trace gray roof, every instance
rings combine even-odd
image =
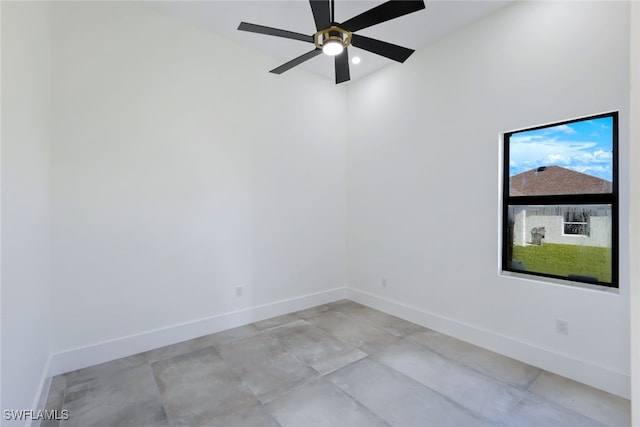
[[[596,194],[611,193],[612,189],[612,182],[594,176],[557,166],[547,166],[533,169],[511,177],[510,182],[510,196],[554,195],[581,194]]]

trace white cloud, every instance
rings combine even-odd
[[[547,157],[548,164],[552,165],[569,164],[571,160],[571,157],[566,155],[560,154],[549,154]]]
[[[597,176],[611,181],[611,167],[606,165],[576,165],[568,167],[568,168],[579,172],[594,176]]]
[[[613,154],[611,152],[607,152],[603,150],[599,149],[592,152],[583,152],[576,156],[575,159],[582,162],[587,163],[612,163]]]
[[[564,124],[565,125],[560,125],[552,127],[548,129],[548,133],[561,132],[567,134],[575,134],[577,133],[573,128],[568,125]]]
[[[551,166],[555,165],[569,168],[578,171],[610,180],[612,175],[612,153],[596,148],[596,142],[563,142],[553,138],[523,136],[512,138],[510,146],[510,165],[512,172],[516,174],[540,166]]]

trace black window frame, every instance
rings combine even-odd
[[[509,272],[573,282],[579,282],[589,284],[595,284],[611,288],[619,288],[619,213],[618,166],[619,116],[618,111],[604,113],[532,127],[504,133],[502,138],[503,148],[502,238],[501,247],[502,260],[501,264],[502,272]],[[527,131],[537,130],[562,125],[567,125],[592,119],[599,119],[606,117],[612,117],[612,184],[611,193],[593,194],[581,194],[526,196],[511,196],[510,191],[510,140],[512,135]],[[509,228],[509,206],[528,206],[531,205],[611,205],[611,221],[611,283],[597,281],[578,275],[569,277],[543,273],[527,271],[511,267],[512,239]]]

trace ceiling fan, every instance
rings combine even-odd
[[[370,9],[342,23],[335,22],[335,13],[334,0],[309,0],[317,31],[310,35],[259,25],[244,22],[240,23],[238,30],[298,40],[315,44],[314,50],[310,51],[270,71],[276,74],[280,74],[322,53],[335,57],[335,66],[336,84],[350,80],[349,64],[347,48],[351,45],[402,63],[412,54],[414,50],[386,42],[359,35],[354,33],[359,30],[424,9],[425,5],[424,1],[409,1],[391,0]]]

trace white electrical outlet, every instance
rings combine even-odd
[[[381,285],[382,287],[386,287],[387,285],[387,278],[385,277],[384,276],[381,280]]]
[[[569,330],[568,321],[560,319],[556,319],[556,332],[563,335],[568,335]]]
[[[243,294],[243,287],[239,286],[241,287],[236,287],[236,297],[241,297]]]

